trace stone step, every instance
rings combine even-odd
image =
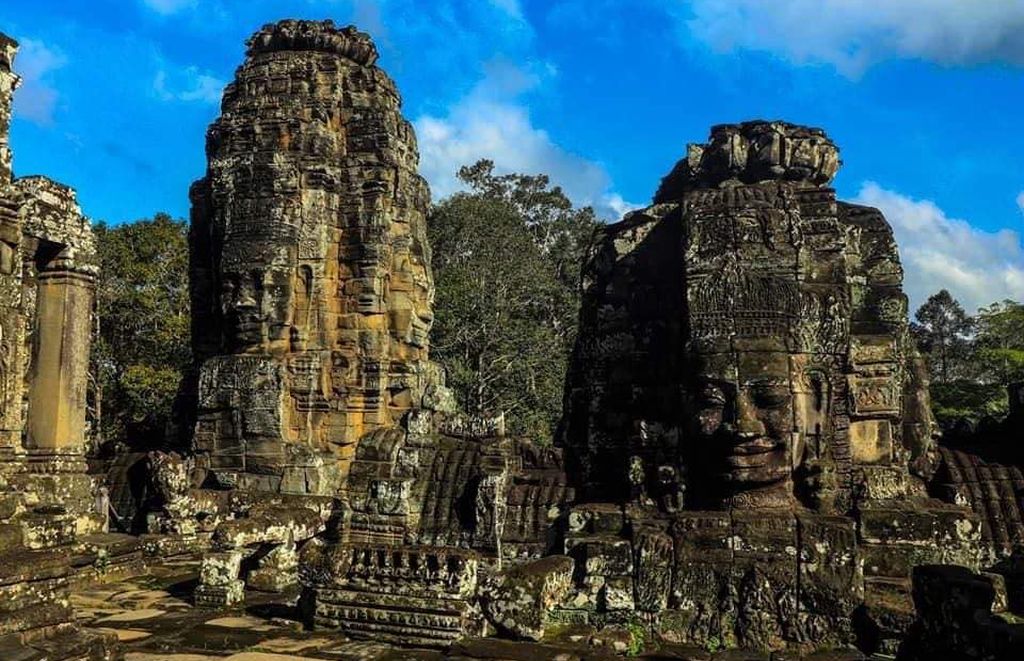
[[[390,610],[364,606],[334,607],[322,608],[319,604],[316,613],[319,617],[336,621],[341,623],[341,628],[347,631],[354,626],[369,625],[399,629],[446,631],[456,636],[462,629],[462,618],[458,616],[442,616],[410,610]]]
[[[401,609],[441,615],[461,615],[468,607],[466,601],[438,595],[428,596],[415,596],[404,594],[394,594],[337,589],[333,590],[318,589],[317,594],[317,602],[333,606],[360,606],[371,605],[376,607]]]
[[[48,549],[68,545],[74,542],[76,533],[76,522],[73,516],[63,513],[52,513],[44,511],[34,511],[21,515],[18,520],[22,527],[25,545],[31,549]]]
[[[391,625],[362,622],[338,622],[333,620],[316,617],[315,621],[316,627],[333,628],[339,629],[354,640],[367,640],[386,643],[404,647],[437,648],[446,648],[462,636],[461,630],[435,630],[418,627],[400,627]]]

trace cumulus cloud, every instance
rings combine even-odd
[[[921,58],[945,64],[970,64],[1001,61],[1024,66],[1024,2],[1008,0],[693,0],[685,5],[677,2],[670,11],[682,21],[683,29],[718,51],[756,50],[774,53],[798,63],[828,63],[847,75],[856,76],[873,63],[888,57]]]
[[[423,115],[415,121],[421,157],[420,171],[430,184],[435,200],[447,196],[463,188],[456,174],[459,168],[485,158],[493,161],[497,171],[549,175],[577,205],[592,205],[600,217],[616,220],[626,211],[637,208],[612,190],[610,177],[602,164],[570,152],[557,145],[545,130],[534,125],[528,108],[518,97],[520,93],[538,84],[540,75],[503,64],[489,66],[488,74],[468,95],[449,108],[446,117]]]
[[[50,74],[67,63],[67,59],[61,50],[31,38],[21,38],[19,50],[15,60],[15,69],[22,79],[22,85],[15,94],[14,105],[14,114],[41,126],[52,126],[59,94],[50,79]]]
[[[154,79],[153,88],[158,97],[166,101],[200,102],[214,104],[219,103],[225,82],[211,75],[201,72],[197,67],[189,66],[171,75],[164,69],[159,70]]]
[[[904,286],[914,309],[925,301],[928,296],[944,288],[948,290],[971,312],[982,306],[1008,298],[1016,300],[1024,300],[1024,250],[1019,233],[1006,229],[995,232],[988,232],[975,227],[965,220],[948,217],[933,201],[913,199],[869,181],[863,184],[855,202],[879,208],[893,226],[905,272]]]
[[[197,0],[142,0],[143,5],[155,12],[164,15],[171,15],[183,10],[192,8],[197,5]]]

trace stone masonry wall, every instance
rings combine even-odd
[[[412,126],[400,114],[400,98],[392,80],[374,64],[378,55],[368,36],[351,28],[337,28],[330,22],[284,21],[264,27],[249,40],[247,58],[225,91],[221,116],[207,132],[208,172],[192,187],[191,276],[194,350],[199,364],[194,448],[211,484],[295,493],[333,494],[343,481],[359,438],[366,432],[395,424],[405,410],[421,404],[440,380],[440,372],[427,358],[433,288],[424,221],[430,193],[417,171],[418,157]]]

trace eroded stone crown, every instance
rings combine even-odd
[[[735,124],[713,125],[707,143],[688,145],[687,154],[663,180],[655,198],[656,203],[679,199],[685,191],[702,188],[713,188],[735,184],[749,184],[774,180],[801,182],[816,186],[828,185],[840,167],[839,150],[823,130],[779,121],[754,120]]]
[[[331,20],[317,21],[288,19],[265,25],[247,40],[247,56],[251,57],[260,53],[280,51],[320,51],[336,54],[363,65],[372,66],[378,58],[378,52],[370,36],[351,25],[339,29]]]

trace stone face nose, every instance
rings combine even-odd
[[[736,429],[739,434],[744,437],[756,437],[765,435],[766,431],[765,425],[760,418],[758,409],[748,394],[742,391],[737,394],[735,406],[736,412]]]
[[[253,288],[249,286],[243,286],[237,290],[234,298],[232,302],[233,306],[236,310],[249,309],[257,308],[256,294]]]

